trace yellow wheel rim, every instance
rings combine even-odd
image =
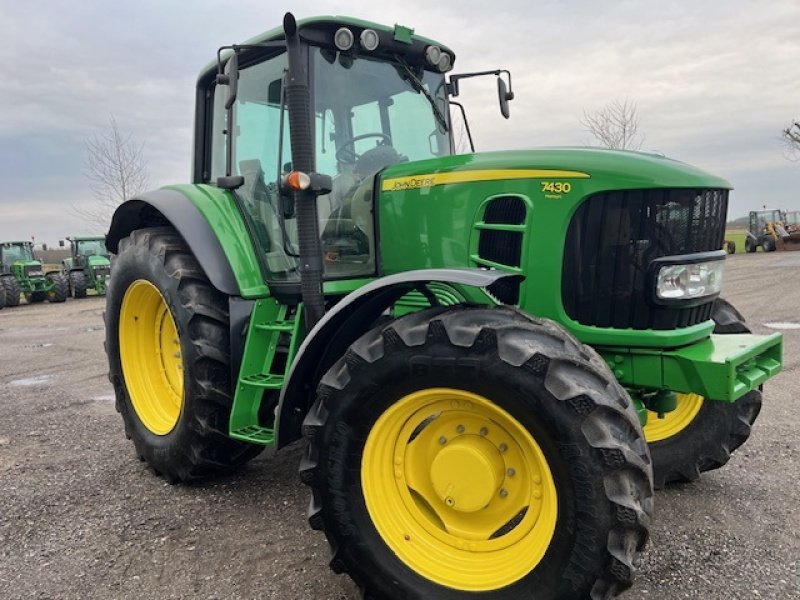
[[[643,431],[647,442],[655,442],[667,439],[676,435],[688,427],[695,419],[702,407],[704,398],[696,394],[678,394],[677,406],[675,410],[665,413],[663,418],[659,418],[657,413],[648,410],[648,419]]]
[[[546,457],[530,433],[509,413],[482,396],[456,389],[432,388],[409,394],[391,406],[376,422],[367,439],[362,460],[361,479],[367,510],[380,536],[401,561],[422,576],[442,586],[465,591],[485,591],[505,587],[524,577],[541,561],[553,538],[557,517],[557,491]]]
[[[157,435],[165,435],[174,428],[179,418],[183,402],[183,367],[178,332],[171,312],[159,290],[150,282],[138,279],[125,291],[120,314],[119,331],[121,364],[127,390],[136,414],[147,429]]]

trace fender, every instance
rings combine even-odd
[[[120,205],[114,214],[106,240],[106,248],[113,253],[117,253],[120,241],[138,228],[171,225],[178,231],[190,248],[215,288],[229,296],[241,296],[247,298],[267,297],[268,292],[255,251],[241,216],[229,194],[219,189],[203,185],[179,185],[144,193]]]
[[[316,386],[324,374],[345,352],[348,347],[373,326],[382,313],[408,292],[425,287],[429,283],[438,282],[473,288],[486,288],[502,279],[522,280],[523,276],[494,270],[470,269],[426,269],[405,272],[380,278],[362,287],[343,298],[316,324],[306,337],[298,351],[282,389],[276,414],[276,449],[284,446],[301,437],[303,419],[313,403]],[[486,303],[497,303],[492,298],[476,289],[474,298]]]

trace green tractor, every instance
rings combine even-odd
[[[781,369],[782,337],[752,335],[735,309],[719,298],[725,261],[723,247],[729,182],[659,155],[580,148],[454,154],[451,107],[467,77],[494,76],[504,116],[513,97],[509,73],[501,70],[447,76],[456,58],[452,50],[405,28],[331,16],[298,21],[288,13],[282,26],[242,44],[220,48],[217,60],[202,71],[197,84],[193,181],[142,194],[121,205],[112,221],[106,247],[117,255],[107,294],[106,345],[116,404],[139,457],[170,482],[191,481],[239,467],[268,446],[280,449],[305,436],[300,479],[312,489],[308,522],[331,542],[331,568],[354,578],[366,598],[428,599],[611,598],[631,586],[634,559],[646,544],[655,488],[720,467],[747,438],[761,405],[761,385]]]
[[[5,294],[5,304],[10,307],[19,306],[22,294],[29,303],[37,303],[46,300],[57,303],[64,302],[68,295],[68,284],[66,278],[59,272],[45,272],[41,261],[37,260],[34,255],[32,242],[23,241],[0,242],[0,282]]]
[[[86,298],[88,289],[93,289],[97,295],[105,295],[111,268],[110,256],[105,246],[105,236],[84,237],[74,236],[66,238],[70,243],[70,257],[62,261],[64,276],[68,278],[71,295],[75,298]]]

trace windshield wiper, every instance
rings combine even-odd
[[[435,100],[424,86],[421,80],[415,74],[408,64],[400,56],[395,56],[395,58],[407,77],[406,79],[416,91],[424,95],[433,109],[434,115],[444,131],[448,131],[448,128],[445,116],[437,105]]]

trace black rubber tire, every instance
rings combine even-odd
[[[649,444],[653,465],[655,488],[660,489],[671,483],[683,483],[697,480],[701,473],[717,469],[725,465],[733,452],[746,442],[750,435],[752,426],[761,410],[762,396],[758,389],[746,394],[733,403],[705,400],[699,412],[689,426],[670,438]],[[715,303],[712,315],[715,325],[714,333],[725,334],[750,333],[742,315],[726,300],[718,298]]]
[[[758,244],[752,239],[748,237],[745,240],[745,249],[746,253],[755,253],[757,250]]]
[[[21,301],[21,293],[18,282],[14,276],[4,276],[2,279],[2,286],[5,292],[5,304],[9,307],[15,307],[19,305]]]
[[[731,241],[728,241],[726,245],[726,250],[727,254],[735,254],[736,252],[736,246],[735,242]]]
[[[227,436],[232,400],[228,298],[213,287],[183,238],[171,227],[138,229],[121,242],[106,298],[106,350],[109,362],[109,378],[115,390],[117,410],[123,418],[126,436],[133,441],[138,457],[146,462],[156,474],[173,483],[197,480],[234,469],[260,454],[264,447],[237,441]],[[155,435],[143,425],[132,405],[125,384],[120,358],[119,335],[119,316],[123,298],[131,283],[141,279],[148,281],[158,288],[168,305],[179,333],[184,373],[184,401],[177,424],[167,435]]]
[[[62,273],[51,273],[46,275],[46,279],[54,285],[51,291],[46,293],[47,300],[52,303],[62,303],[66,301],[69,295],[69,284],[67,279]]]
[[[322,379],[315,404],[305,419],[304,434],[310,442],[301,467],[301,479],[313,489],[309,516],[311,527],[324,530],[332,549],[331,568],[337,572],[348,572],[361,588],[365,599],[509,600],[523,598],[611,598],[631,586],[634,558],[646,543],[652,507],[651,464],[639,422],[629,398],[597,354],[550,321],[536,320],[511,308],[439,307],[417,312],[371,330],[354,343]],[[359,467],[366,438],[378,417],[398,399],[415,390],[431,387],[451,387],[476,392],[499,404],[532,433],[546,455],[558,488],[559,516],[554,538],[541,562],[527,576],[501,589],[477,593],[458,591],[435,584],[407,567],[386,545],[370,519],[361,490]]]
[[[2,282],[0,279],[0,310],[2,310],[6,305],[6,292],[5,288],[2,284]]]
[[[73,298],[78,299],[87,297],[87,282],[85,273],[81,271],[70,271],[69,276],[70,286]]]

